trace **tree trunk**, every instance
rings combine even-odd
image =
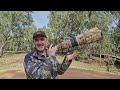
[[[7,43],[7,40],[0,48],[0,57],[2,57],[3,53],[3,49]]]
[[[3,54],[3,50],[4,49],[0,48],[0,58]]]
[[[100,67],[101,65],[101,44],[99,44],[100,54]]]

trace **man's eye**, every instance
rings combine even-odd
[[[35,39],[35,41],[38,41],[38,39]]]
[[[44,41],[44,38],[41,38],[43,39],[39,39],[42,41]]]

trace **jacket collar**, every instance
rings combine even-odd
[[[44,61],[46,57],[43,55],[39,55],[37,50],[34,48],[33,57],[37,59],[37,60],[41,60]]]

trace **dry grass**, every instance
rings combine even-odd
[[[119,70],[115,67],[113,66],[110,67],[110,71],[107,71],[107,67],[105,66],[101,66],[98,64],[93,63],[95,64],[89,64],[78,61],[73,60],[70,66],[70,68],[78,68],[82,69],[91,70],[102,72],[110,73],[115,74],[120,74]],[[60,63],[61,63],[64,58],[65,57],[62,57],[58,55],[57,58]]]
[[[1,58],[0,59],[0,72],[3,72],[9,70],[20,70],[24,71],[23,62],[25,54],[15,54],[13,55],[8,56]],[[102,72],[113,73],[120,74],[120,72],[114,67],[110,67],[110,71],[112,72],[108,72],[107,69],[107,67],[105,66],[101,66],[97,64],[89,64],[83,63],[79,61],[74,61],[73,59],[72,65],[71,63],[70,68],[78,68],[90,70],[101,71]],[[64,56],[57,55],[57,59],[61,64],[62,60],[63,62]]]
[[[0,59],[0,72],[3,72],[9,70],[23,70],[23,62],[25,54],[15,54],[13,55],[1,58]]]

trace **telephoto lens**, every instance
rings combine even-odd
[[[63,49],[67,49],[77,46],[85,44],[88,44],[100,41],[103,37],[102,36],[102,31],[96,27],[93,28],[88,30],[83,33],[81,33],[81,34],[71,38],[62,42],[55,46],[57,46],[58,51]]]

